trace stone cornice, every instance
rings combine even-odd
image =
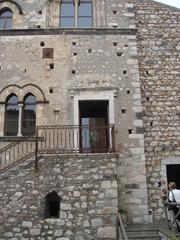
[[[47,28],[45,29],[14,29],[4,30],[0,30],[0,36],[15,36],[42,35],[136,35],[137,31],[137,29],[130,29],[110,28],[101,28],[81,29],[75,28],[71,29],[53,28]]]

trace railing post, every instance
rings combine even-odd
[[[36,128],[36,136],[35,149],[35,170],[39,169],[38,168],[38,128]]]

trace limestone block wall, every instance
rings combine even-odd
[[[138,45],[140,75],[142,98],[145,141],[146,168],[147,174],[148,191],[149,201],[149,207],[154,210],[155,219],[160,218],[162,211],[162,203],[160,197],[160,193],[157,182],[161,179],[166,179],[166,164],[180,164],[179,151],[179,113],[180,109],[179,92],[180,86],[179,75],[180,57],[179,59],[180,45],[180,10],[175,8],[154,2],[146,1],[135,1],[136,17],[136,21],[138,29],[137,41]]]
[[[34,168],[34,159],[31,159],[7,172],[0,176],[0,187],[1,191],[0,196],[0,235],[2,240],[11,239],[53,239],[62,239],[71,240],[80,239],[84,240],[89,239],[116,239],[116,220],[118,208],[117,177],[116,169],[117,161],[116,157],[112,155],[77,156],[73,156],[45,157],[40,160],[38,172]],[[60,198],[60,217],[56,219],[45,218],[45,196],[52,191],[56,191]]]
[[[103,30],[91,31],[83,30],[77,35],[76,31],[71,31],[64,34],[67,31],[56,31],[52,30],[48,33],[41,30],[18,32],[14,35],[0,36],[0,48],[1,56],[0,60],[1,70],[0,80],[1,84],[0,98],[2,102],[1,107],[2,114],[4,110],[3,105],[7,95],[20,88],[20,95],[23,99],[24,90],[28,85],[29,91],[33,91],[35,96],[39,98],[39,94],[32,88],[32,84],[41,89],[44,94],[47,103],[37,103],[37,125],[52,124],[62,125],[69,124],[80,124],[74,121],[74,116],[79,114],[78,109],[74,108],[75,99],[82,94],[93,100],[105,97],[110,94],[112,108],[110,111],[109,122],[112,118],[115,125],[116,148],[119,155],[118,162],[118,178],[119,208],[127,212],[130,221],[137,222],[148,222],[148,216],[147,193],[145,171],[144,142],[142,112],[140,84],[137,54],[137,48],[135,31],[120,30],[114,29],[110,32]],[[41,58],[45,48],[53,48],[54,53],[52,58]],[[3,134],[3,116],[0,124],[1,132],[1,140],[4,141]],[[135,198],[135,202],[131,201]],[[17,85],[18,87],[10,86]]]
[[[47,0],[35,1],[36,0],[29,1],[17,0],[14,2],[7,1],[0,3],[0,9],[6,7],[10,8],[13,12],[13,28],[17,29],[18,28],[50,28],[59,27],[60,10],[60,6],[61,0]],[[97,0],[92,0],[93,8],[93,28],[135,28],[134,19],[134,5],[129,0],[127,4],[125,0],[118,1],[120,0],[113,1]],[[22,10],[19,14],[18,7]]]
[[[47,10],[47,1],[43,0],[39,1],[28,1],[19,0],[15,1],[2,1],[2,4],[0,0],[0,9],[6,7],[11,9],[13,13],[13,29],[30,28],[35,28],[44,27],[46,26]]]
[[[106,27],[121,28],[136,28],[134,18],[135,14],[134,9],[134,5],[132,1],[121,0],[121,1],[116,0],[118,1],[109,0],[111,1],[106,1]]]
[[[58,35],[39,35],[32,35],[26,36],[22,33],[15,36],[0,36],[0,50],[1,54],[0,59],[0,85],[1,95],[0,100],[3,102],[10,93],[14,92],[23,99],[24,94],[27,92],[26,88],[33,92],[38,99],[40,94],[30,85],[34,85],[41,89],[48,103],[44,104],[39,115],[38,124],[73,124],[73,116],[74,112],[73,105],[74,100],[71,90],[101,90],[102,92],[108,90],[113,92],[115,111],[115,120],[118,131],[116,135],[118,143],[126,142],[127,144],[132,143],[136,144],[134,138],[129,138],[129,134],[135,133],[142,134],[142,115],[140,87],[137,55],[136,36],[130,34],[122,33],[122,35],[112,34],[108,36],[104,30],[103,35],[96,34],[62,35],[63,31]],[[42,58],[44,48],[53,48],[54,54],[53,58]],[[2,115],[1,122],[1,136],[3,136],[3,119],[4,107],[1,106]],[[50,68],[51,64],[53,64],[53,69]],[[36,107],[39,108],[39,102]],[[17,87],[11,86],[16,85]]]

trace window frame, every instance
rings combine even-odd
[[[36,97],[31,93],[29,93],[25,95],[23,101],[22,115],[21,120],[21,134],[24,136],[31,136],[35,134],[36,124]],[[35,117],[34,119],[32,118],[25,119],[24,116],[25,112],[25,108],[28,106],[35,106]],[[30,123],[34,123],[34,130],[33,132],[29,134],[30,133],[25,132],[26,127],[23,127],[24,122],[25,123],[28,124]],[[28,97],[32,96],[34,97],[34,102],[26,102],[26,100]]]
[[[62,28],[92,28],[93,26],[93,1],[91,0],[82,0],[77,1],[73,0],[62,0],[60,4],[60,8],[59,13],[60,14],[59,19],[59,27]],[[69,16],[64,14],[62,16],[62,5],[65,4],[73,4],[74,6],[74,12],[73,16]],[[84,15],[84,16],[79,14],[79,9],[81,5],[85,5],[87,4],[91,5],[91,14],[89,15]],[[70,27],[62,26],[62,19],[72,19],[74,20],[74,24],[71,26]],[[90,25],[86,26],[80,26],[80,20],[82,20],[83,19],[90,19]]]
[[[62,22],[62,19],[73,19],[73,24],[72,28],[76,27],[75,26],[75,5],[74,0],[70,0],[68,1],[62,0],[60,4],[60,27],[65,28],[70,28],[72,27],[67,27],[61,26]],[[66,5],[70,4],[73,5],[74,15],[71,16],[65,15],[62,16],[62,6],[63,4]]]
[[[2,20],[2,27],[3,25],[2,29],[0,26],[0,30],[3,30],[12,29],[13,25],[13,13],[11,9],[9,8],[2,8],[4,9],[0,9],[0,23]],[[11,16],[1,16],[5,13],[7,12],[10,12],[11,14]],[[11,26],[10,27],[6,26],[8,25],[8,21],[11,20],[11,24],[10,24]]]
[[[17,136],[18,132],[19,115],[19,107],[18,102],[19,104],[18,97],[16,94],[13,93],[11,94],[6,98],[5,105],[5,115],[4,130],[4,135],[7,136]],[[17,119],[16,121],[14,120],[9,120],[8,117],[8,107],[10,106],[16,106],[18,110],[16,111],[18,111],[17,115]],[[16,122],[16,125],[17,131],[15,135],[8,134],[9,127],[8,126],[8,122]],[[15,103],[8,103],[11,98],[12,98],[15,97],[17,98],[17,102]]]
[[[79,0],[78,9],[77,13],[78,11],[77,20],[77,26],[80,28],[92,28],[93,26],[93,4],[91,0]],[[81,16],[79,13],[79,7],[84,4],[91,4],[91,15]],[[91,19],[91,26],[85,27],[80,27],[79,24],[79,20],[82,19],[86,19],[89,18]]]

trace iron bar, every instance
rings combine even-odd
[[[25,160],[29,157],[35,155],[35,168],[38,169],[38,154],[47,154],[86,153],[100,153],[115,152],[114,126],[114,125],[75,125],[49,125],[45,126],[38,126],[36,130],[36,137],[23,137],[22,139],[10,144],[6,146],[2,149],[0,149],[0,173],[9,168]]]
[[[48,125],[44,126],[38,126],[37,129],[38,141],[40,142],[38,148],[39,146],[38,152],[51,154],[58,153],[72,153],[76,152],[83,153],[98,153],[115,152],[114,135],[114,125],[81,125],[83,126],[75,125]]]

